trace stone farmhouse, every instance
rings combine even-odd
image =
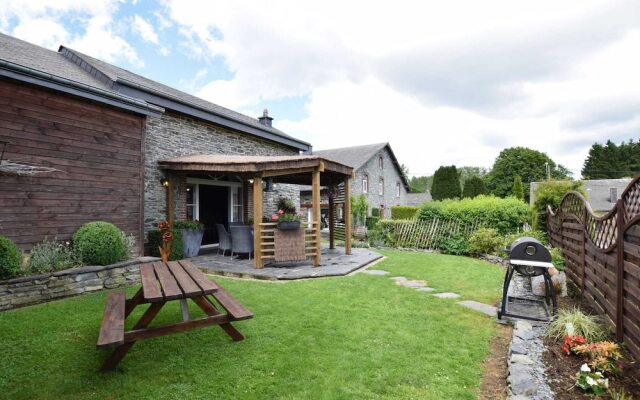
[[[369,207],[368,214],[371,215],[371,208],[379,208],[381,218],[390,218],[391,214],[390,207],[398,205],[407,205],[409,190],[409,185],[393,152],[389,143],[378,143],[366,145],[315,151],[313,154],[353,167],[356,175],[351,184],[351,194],[357,198],[362,194],[365,195]],[[301,208],[307,208],[310,203],[310,194],[309,190],[302,190],[301,195]],[[321,201],[323,215],[326,215],[328,200],[325,192]]]
[[[161,161],[194,154],[237,156],[295,156],[312,151],[311,145],[274,128],[267,112],[259,118],[252,118],[222,107],[63,46],[54,52],[0,33],[0,153],[0,234],[9,237],[25,250],[46,238],[65,241],[83,223],[99,219],[111,222],[136,239],[138,250],[142,252],[145,235],[160,219],[200,219],[206,226],[204,244],[217,242],[215,223],[249,222],[252,214],[252,179],[246,176],[208,171],[161,169]],[[264,215],[271,213],[279,196],[287,196],[299,202],[299,190],[296,185],[279,184],[278,189],[264,192]]]

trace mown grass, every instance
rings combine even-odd
[[[481,364],[489,349],[489,341],[496,331],[495,322],[490,318],[457,305],[455,301],[441,299],[397,285],[386,277],[358,274],[348,277],[278,283],[215,278],[255,313],[254,319],[235,323],[247,338],[241,342],[232,342],[218,326],[138,342],[112,374],[97,372],[108,352],[94,348],[107,292],[92,294],[21,309],[0,313],[0,353],[5,358],[0,365],[0,398],[21,399],[190,399],[232,398],[237,399],[474,399],[482,375]],[[499,296],[502,275],[494,266],[464,258],[418,253],[384,252],[389,258],[375,266],[415,279],[426,279],[432,287],[460,292],[465,298],[483,301]],[[179,304],[165,306],[155,323],[174,321],[180,318]],[[126,290],[130,297],[137,289],[133,287]]]

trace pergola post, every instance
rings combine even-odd
[[[334,203],[333,194],[330,189],[328,197],[328,205],[329,211],[328,209],[329,215],[328,214],[329,221],[328,219],[329,227],[329,233],[330,249],[334,249],[335,247],[334,224]]]
[[[345,177],[344,182],[344,210],[345,232],[345,254],[350,255],[351,253],[351,226],[352,218],[351,214],[350,191],[350,177]]]
[[[263,212],[263,199],[262,176],[255,176],[253,179],[253,219],[254,233],[253,231],[254,239],[254,267],[257,269],[263,268],[263,264],[261,246],[261,227]]]
[[[316,168],[312,173],[312,200],[313,216],[314,228],[315,246],[316,248],[313,263],[315,267],[319,266],[321,261],[320,236],[321,225],[320,222],[321,218],[320,201],[320,180],[321,168]]]

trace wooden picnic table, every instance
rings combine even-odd
[[[112,292],[108,297],[97,343],[98,348],[115,348],[102,366],[101,371],[113,370],[135,343],[139,340],[186,331],[217,324],[236,342],[245,338],[230,322],[252,318],[253,314],[234,298],[222,287],[209,279],[188,260],[181,260],[166,263],[160,262],[147,263],[140,266],[140,271],[142,286],[132,298],[126,300],[124,291]],[[149,327],[153,320],[166,303],[176,300],[180,301],[182,310],[182,321],[166,325]],[[150,305],[130,331],[125,331],[125,320],[138,305]],[[190,320],[186,299],[191,299],[207,316]],[[221,308],[227,311],[222,313]]]

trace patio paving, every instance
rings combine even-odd
[[[334,249],[321,248],[321,265],[314,268],[310,260],[302,262],[271,264],[267,264],[261,269],[254,269],[252,260],[233,258],[215,252],[191,258],[192,263],[208,273],[226,276],[271,280],[288,280],[337,276],[343,276],[366,266],[384,256],[368,249],[358,248],[353,248],[351,255],[344,255],[344,248],[338,247]]]

